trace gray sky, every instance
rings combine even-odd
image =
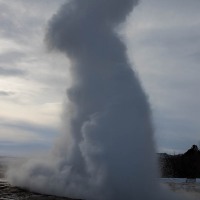
[[[125,24],[120,27],[120,35],[127,45],[129,58],[138,74],[151,103],[155,128],[155,139],[158,151],[163,152],[176,153],[185,151],[193,144],[199,144],[200,138],[200,95],[199,90],[200,80],[199,75],[200,69],[199,65],[200,59],[200,0],[141,0],[140,5],[138,5]],[[70,76],[68,72],[69,62],[63,55],[47,52],[44,42],[45,29],[48,21],[65,0],[6,0],[0,0],[0,100],[0,154],[24,154],[36,151],[49,149],[54,139],[59,133],[61,118],[62,104],[65,99],[66,88],[69,86]]]

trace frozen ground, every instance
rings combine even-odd
[[[5,179],[1,178],[0,179],[0,200],[73,200],[71,199],[45,195],[35,193],[15,187],[12,186],[7,183]],[[170,181],[166,180],[164,182],[161,180],[162,183],[161,184],[165,187],[169,187],[170,189],[171,190],[177,193],[183,194],[185,196],[189,197],[188,200],[191,197],[195,197],[195,199],[200,199],[200,185],[199,183],[193,184],[184,183],[183,180],[177,180],[179,179],[173,180],[176,182],[171,182],[173,181],[172,179],[168,180]]]
[[[9,159],[4,157],[0,157],[0,200],[71,200],[73,199],[66,198],[62,198],[58,197],[39,194],[35,193],[15,187],[12,186],[8,184],[4,176],[4,173],[6,169],[7,164],[14,160],[12,159],[14,158]],[[184,195],[190,197],[196,197],[196,199],[200,199],[200,178],[199,180],[198,178],[196,183],[186,183],[186,179],[184,178],[180,179],[180,178],[163,178],[159,180],[162,186],[168,188],[174,192],[184,194]]]
[[[9,184],[8,184],[4,175],[8,164],[12,162],[15,162],[16,158],[14,158],[0,157],[0,200],[73,200],[69,198],[64,198],[52,196],[39,194],[35,193],[19,188],[12,186]],[[19,161],[18,157],[17,160]]]
[[[184,178],[161,178],[160,181],[162,183],[186,183],[186,180],[188,179]],[[200,179],[196,179],[196,183],[199,184],[200,184]]]
[[[30,192],[16,187],[14,187],[8,184],[5,180],[1,179],[0,180],[0,200],[71,200],[68,198],[63,198],[39,194]]]
[[[186,178],[161,178],[160,181],[161,185],[168,188],[172,191],[176,193],[178,193],[187,196],[189,200],[191,196],[192,197],[195,199],[200,199],[200,179],[198,179],[197,178],[196,183],[186,183]]]

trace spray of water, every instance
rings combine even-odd
[[[65,132],[56,144],[52,154],[44,159],[35,161],[32,160],[22,165],[17,171],[12,169],[8,173],[8,178],[11,183],[39,192],[76,198],[96,200],[123,200],[166,199],[167,196],[161,194],[159,186],[156,180],[157,176],[157,171],[154,147],[153,142],[153,130],[151,122],[151,114],[147,98],[142,89],[137,77],[129,64],[126,54],[126,48],[116,33],[116,27],[125,20],[127,16],[137,4],[139,0],[72,0],[61,7],[61,8],[49,23],[46,40],[50,48],[65,53],[71,60],[71,69],[72,82],[70,87],[67,91],[67,96],[69,100],[68,108],[63,121],[65,125]]]

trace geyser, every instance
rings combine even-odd
[[[125,21],[127,16],[137,4],[139,0],[72,0],[62,6],[58,13],[54,15],[49,24],[46,40],[50,48],[63,52],[71,59],[71,69],[72,82],[70,87],[67,91],[67,96],[69,100],[68,111],[65,115],[63,122],[66,126],[65,132],[57,142],[52,153],[48,158],[39,160],[31,160],[21,166],[18,170],[12,168],[8,173],[8,178],[12,184],[29,188],[35,191],[62,196],[66,196],[76,198],[96,200],[134,200],[155,199],[167,199],[166,195],[161,195],[159,185],[156,180],[157,176],[157,171],[154,147],[153,142],[153,130],[151,120],[151,113],[146,95],[142,89],[138,79],[131,67],[127,58],[125,46],[117,34],[116,30],[119,24]]]

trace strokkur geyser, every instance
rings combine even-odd
[[[8,173],[8,177],[11,183],[20,186],[29,188],[35,191],[62,196],[92,200],[123,200],[168,199],[166,195],[162,195],[161,190],[157,181],[157,171],[154,147],[153,142],[153,130],[151,120],[151,113],[146,95],[142,89],[138,79],[131,67],[127,58],[126,52],[126,48],[121,39],[117,35],[116,30],[119,24],[125,21],[127,16],[137,4],[139,0],[72,0],[62,6],[58,13],[54,15],[49,24],[46,38],[49,48],[65,53],[71,61],[71,69],[72,82],[70,87],[67,91],[67,96],[69,100],[68,108],[63,121],[66,128],[65,132],[57,142],[52,154],[42,161],[31,160],[20,167],[17,171],[11,169]]]

